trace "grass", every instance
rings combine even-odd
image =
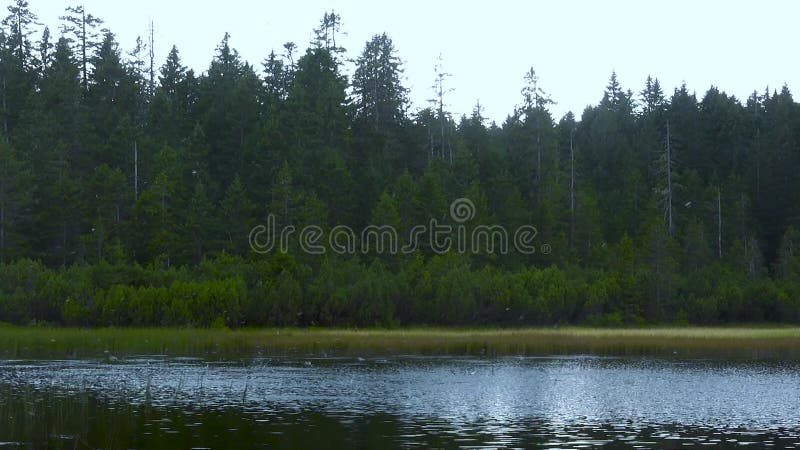
[[[378,355],[411,354],[466,355],[553,355],[560,354],[639,355],[692,357],[731,357],[800,360],[800,328],[752,326],[728,327],[636,328],[600,328],[566,327],[502,329],[476,328],[342,329],[311,329],[289,328],[249,329],[102,328],[94,329],[2,326],[0,330],[0,358],[72,358],[106,356],[120,357],[137,354],[157,354],[214,358],[229,358],[272,355]]]

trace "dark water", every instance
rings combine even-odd
[[[433,358],[417,357],[316,359],[276,358],[219,363],[193,359],[143,357],[120,360],[0,361],[0,447],[61,448],[362,448],[426,447],[654,448],[800,448],[800,365],[790,364],[579,357],[537,358]]]

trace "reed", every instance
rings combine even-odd
[[[64,328],[1,326],[0,331],[0,358],[65,358],[98,357],[118,358],[136,354],[230,358],[282,355],[359,355],[433,354],[448,355],[553,355],[564,354],[682,356],[710,356],[756,358],[800,359],[800,328],[751,326],[729,327],[637,328],[591,328],[577,327],[497,329],[491,328],[333,329],[312,328],[224,329],[150,328]]]

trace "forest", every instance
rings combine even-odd
[[[359,50],[350,54],[335,41],[343,33],[341,16],[326,11],[305,50],[290,41],[255,65],[243,60],[224,35],[203,72],[185,67],[175,46],[164,61],[154,61],[151,34],[124,51],[100,18],[81,7],[67,7],[57,32],[41,25],[25,0],[13,1],[0,33],[0,323],[88,326],[328,326],[485,325],[508,326],[566,324],[614,325],[769,322],[800,323],[800,160],[800,111],[788,87],[759,89],[743,100],[712,86],[700,95],[683,84],[667,92],[654,75],[635,90],[625,88],[613,72],[597,103],[576,114],[552,117],[550,99],[533,69],[520,75],[519,103],[500,125],[485,118],[479,102],[468,116],[447,112],[446,72],[432,70],[433,99],[427,107],[411,108],[400,55],[388,34],[376,34]],[[250,250],[249,231],[272,214],[279,225],[362,228],[383,223],[404,231],[433,218],[452,224],[448,206],[457,198],[469,198],[477,214],[470,224],[534,225],[538,241],[553,248],[550,253],[434,252],[425,241],[414,253],[390,255],[367,251],[313,256],[296,248],[263,254]]]

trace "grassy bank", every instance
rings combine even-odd
[[[492,329],[454,329],[424,328],[389,330],[377,329],[360,330],[346,329],[242,329],[103,328],[95,329],[0,326],[0,358],[66,358],[111,355],[118,357],[136,354],[157,354],[222,358],[285,354],[306,355],[344,354],[348,355],[405,354],[490,355],[542,355],[565,354],[684,356],[705,356],[800,359],[800,327],[771,328],[763,327],[613,329],[572,327],[558,328]]]

